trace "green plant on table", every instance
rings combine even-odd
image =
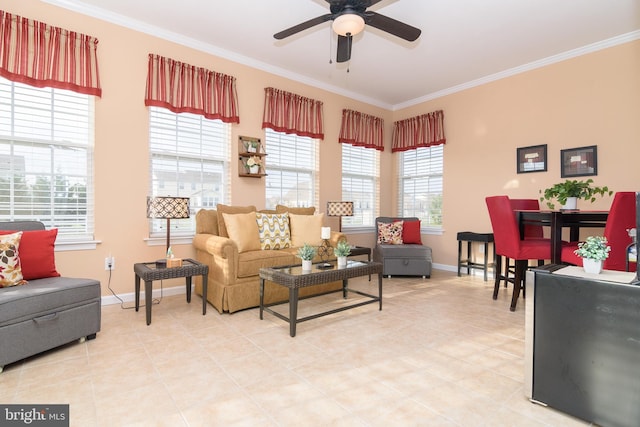
[[[574,252],[578,257],[599,261],[603,261],[608,258],[611,249],[606,238],[601,236],[588,236],[585,241],[578,243],[578,248]]]
[[[351,247],[349,243],[345,240],[340,240],[334,249],[334,255],[337,257],[345,257],[350,255],[351,251]]]
[[[305,244],[302,247],[298,248],[297,255],[297,256],[303,260],[311,261],[316,255],[317,253],[317,248],[307,243],[303,243]]]
[[[568,197],[574,197],[588,201],[593,203],[596,199],[596,195],[603,196],[608,195],[610,196],[614,193],[605,186],[601,187],[597,186],[592,186],[593,180],[588,178],[586,181],[570,180],[555,184],[549,188],[539,191],[542,195],[539,201],[545,202],[550,209],[555,209],[555,205],[550,201],[556,199],[561,205],[565,205]]]

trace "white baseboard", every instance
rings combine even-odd
[[[172,287],[160,289],[154,289],[152,293],[152,298],[159,298],[163,296],[185,295],[186,289],[185,285]],[[101,305],[106,306],[104,305],[120,304],[120,300],[111,294],[107,296],[102,296],[101,301]],[[135,292],[130,292],[132,293],[118,294],[118,296],[125,302],[135,302]],[[142,303],[143,305],[145,296],[144,290],[141,289],[140,296],[141,305]],[[192,286],[192,296],[195,293],[193,284]]]

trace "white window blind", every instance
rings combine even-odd
[[[441,228],[442,224],[443,167],[443,154],[444,144],[430,147],[422,147],[415,149],[401,152],[399,158],[400,163],[399,196],[399,211],[401,216],[415,216],[422,220],[421,227],[430,227]]]
[[[93,97],[65,90],[49,88],[38,88],[0,78],[0,219],[5,220],[41,220],[47,228],[58,228],[58,241],[88,241],[94,239],[94,193],[93,172],[94,124]]]
[[[165,196],[190,197],[191,218],[171,221],[172,235],[192,235],[195,231],[195,215],[201,208],[212,209],[219,203],[226,203],[229,198],[230,125],[218,120],[207,119],[202,116],[188,113],[174,113],[164,108],[150,107],[150,180],[151,196]],[[166,220],[152,219],[150,229],[151,237],[166,236]]]
[[[342,143],[342,201],[354,201],[354,216],[342,218],[342,228],[373,226],[379,210],[378,202],[379,186],[379,154],[378,150]]]
[[[278,203],[292,207],[303,207],[318,206],[319,200],[317,195],[318,145],[319,140],[275,131],[267,128],[265,142],[267,156],[265,170],[267,174],[266,179],[266,208],[273,209]]]

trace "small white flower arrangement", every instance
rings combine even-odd
[[[262,161],[260,157],[256,156],[250,156],[246,162],[247,167],[256,166],[260,166],[262,163]]]
[[[578,243],[578,248],[574,252],[575,254],[584,259],[590,259],[598,261],[603,261],[608,258],[611,249],[605,237],[597,236],[588,236],[585,241]]]

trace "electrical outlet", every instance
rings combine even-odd
[[[115,268],[115,257],[109,256],[110,257],[105,257],[105,270],[114,270]]]

